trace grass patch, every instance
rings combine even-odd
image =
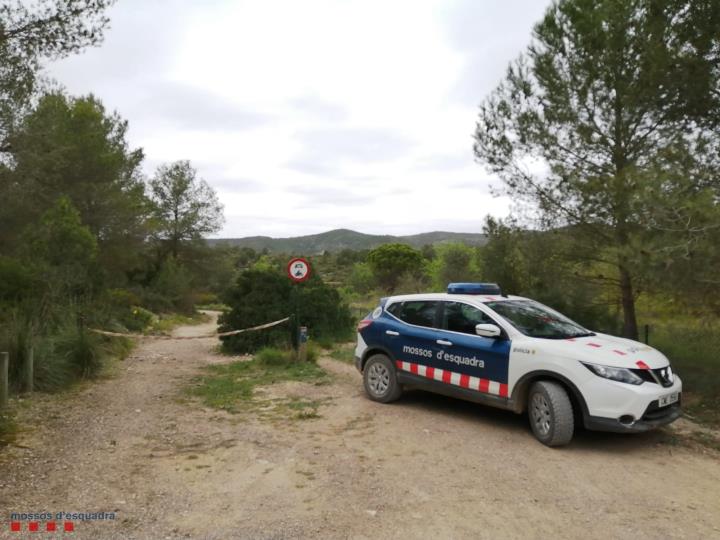
[[[714,427],[720,427],[720,323],[708,325],[694,324],[672,325],[651,325],[649,344],[664,353],[672,363],[674,369],[683,380],[683,409],[695,420]]]
[[[355,343],[347,343],[339,345],[330,352],[331,358],[350,364],[354,363]]]
[[[258,351],[253,360],[235,362],[207,367],[207,375],[200,377],[189,390],[190,394],[200,398],[205,405],[231,412],[238,412],[258,406],[267,406],[269,401],[256,399],[256,388],[286,381],[295,381],[312,382],[318,384],[326,382],[328,377],[327,373],[313,362],[299,363],[291,361],[292,352],[269,348]],[[308,415],[307,409],[317,409],[313,402],[296,402],[291,408],[306,416]]]
[[[285,403],[284,406],[293,417],[294,419],[301,420],[306,420],[320,418],[321,416],[318,412],[319,407],[328,400],[314,400],[294,399],[289,402]]]

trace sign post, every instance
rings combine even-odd
[[[296,359],[303,362],[306,358],[307,327],[300,326],[299,313],[299,296],[297,288],[294,290],[295,302],[295,308],[293,329],[294,335],[293,341],[296,349]],[[294,258],[288,263],[287,270],[288,276],[298,287],[300,283],[310,278],[311,268],[309,262],[303,258]]]

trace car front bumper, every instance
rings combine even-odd
[[[673,385],[669,387],[663,387],[657,384],[646,382],[640,385],[633,385],[606,379],[587,373],[591,376],[582,381],[579,388],[586,403],[588,416],[601,418],[618,419],[624,416],[632,417],[633,422],[648,421],[654,424],[656,420],[661,420],[664,415],[650,414],[653,408],[657,409],[657,403],[659,399],[670,394],[682,395],[682,380],[676,375]]]
[[[648,431],[671,423],[679,418],[682,414],[680,397],[677,403],[661,408],[657,408],[657,401],[654,401],[650,404],[641,418],[631,423],[623,423],[617,418],[610,418],[590,416],[586,417],[584,422],[587,429],[620,433],[639,433]]]

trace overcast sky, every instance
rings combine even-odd
[[[130,122],[130,144],[144,148],[148,176],[162,163],[188,158],[219,195],[225,207],[226,225],[218,236],[233,237],[260,235],[279,237],[316,233],[336,228],[349,228],[368,233],[408,234],[437,230],[480,232],[485,214],[508,215],[508,199],[491,195],[489,186],[497,184],[473,158],[472,139],[478,105],[502,78],[508,64],[528,45],[532,28],[549,4],[549,0],[197,0],[120,0],[109,12],[112,21],[103,46],[51,65],[49,72],[73,94],[93,93]]]

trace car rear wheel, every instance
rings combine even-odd
[[[397,381],[395,369],[392,363],[388,357],[382,354],[375,354],[368,359],[363,370],[363,377],[365,390],[370,399],[383,403],[387,403],[398,399],[402,393],[402,389],[400,385]]]
[[[550,381],[540,381],[533,384],[528,397],[528,414],[532,431],[539,441],[548,446],[560,446],[568,444],[572,438],[574,429],[574,416],[571,402],[566,391],[560,384]]]

